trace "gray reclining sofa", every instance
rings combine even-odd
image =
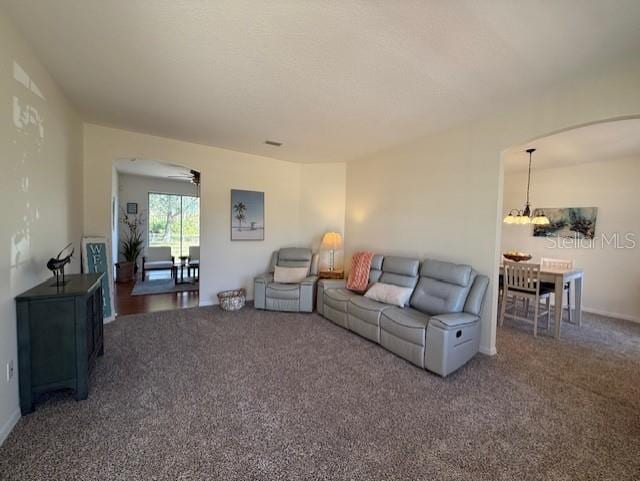
[[[421,263],[418,259],[377,255],[373,258],[368,285],[379,282],[412,288],[413,292],[408,305],[403,308],[377,302],[346,289],[344,280],[322,280],[318,283],[317,296],[317,309],[320,314],[337,324],[381,345],[390,351],[420,367],[445,376],[461,367],[478,352],[480,336],[480,316],[488,284],[488,277],[478,274],[469,266],[427,259]]]
[[[318,254],[313,254],[311,250],[306,248],[283,248],[273,253],[268,272],[254,279],[254,308],[278,311],[303,312],[313,312],[318,270]],[[276,265],[283,267],[308,267],[307,276],[302,282],[295,284],[284,284],[274,282],[273,275]]]

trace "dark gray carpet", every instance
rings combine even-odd
[[[640,325],[587,316],[583,329],[566,325],[561,343],[549,337],[532,338],[529,326],[507,325],[499,331],[498,357],[479,356],[447,380],[432,375],[316,315],[265,313],[246,308],[236,313],[225,313],[211,307],[121,318],[105,328],[106,351],[93,376],[89,401],[77,403],[67,395],[57,394],[38,406],[35,413],[22,419],[0,450],[0,478],[15,480],[267,480],[292,479],[363,480],[637,480],[640,470]]]

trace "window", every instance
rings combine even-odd
[[[176,257],[189,255],[189,246],[199,246],[199,197],[174,194],[149,193],[149,223],[148,246],[171,246],[172,255]]]

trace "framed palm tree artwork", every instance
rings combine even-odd
[[[264,192],[237,190],[231,189],[231,240],[264,240]]]

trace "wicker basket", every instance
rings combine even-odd
[[[240,309],[245,306],[246,296],[246,290],[243,288],[234,290],[224,291],[217,294],[220,306],[223,310],[228,311],[235,311]]]

